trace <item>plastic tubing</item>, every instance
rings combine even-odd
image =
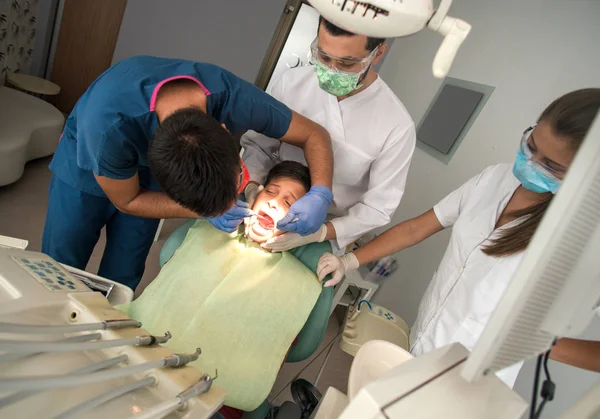
[[[360,311],[361,306],[364,302],[365,303],[368,305],[369,309],[373,310],[372,309],[372,307],[369,301],[367,300],[361,300],[358,305],[358,308],[356,308]]]
[[[53,388],[59,388],[76,386],[109,380],[142,372],[151,369],[164,366],[165,358],[153,361],[106,371],[73,375],[53,375],[18,377],[0,377],[0,391],[39,390],[43,390]]]
[[[67,375],[73,375],[90,373],[104,369],[128,360],[128,355],[122,355],[117,357],[112,358],[99,362],[74,370],[67,373]],[[24,390],[12,394],[0,399],[0,408],[7,406],[39,393],[42,390]]]
[[[153,385],[158,381],[153,377],[147,377],[115,388],[96,397],[88,400],[73,407],[61,414],[55,417],[55,419],[68,419],[76,417],[82,417],[81,414],[100,405],[130,392],[149,385]]]
[[[0,333],[27,334],[51,334],[72,333],[76,332],[89,331],[113,329],[129,327],[141,328],[141,323],[135,320],[125,319],[123,320],[115,320],[96,323],[80,324],[54,325],[40,325],[18,324],[0,322]]]
[[[148,335],[144,336],[138,336],[133,338],[109,340],[93,342],[78,343],[54,341],[55,342],[36,341],[0,340],[0,349],[9,352],[30,353],[50,352],[73,351],[95,350],[114,347],[134,345],[135,346],[144,346],[156,343],[164,343],[170,339],[171,335],[167,332],[166,337],[156,337]]]
[[[87,342],[93,340],[97,340],[102,338],[102,333],[93,333],[89,334],[73,336],[63,339],[58,340],[57,342]],[[18,353],[13,352],[0,355],[0,362],[4,362],[13,361],[42,353],[43,352],[25,353]]]

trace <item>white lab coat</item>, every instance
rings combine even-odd
[[[508,257],[491,257],[482,252],[482,246],[489,243],[489,239],[495,237],[503,230],[521,221],[515,220],[494,231],[497,221],[520,183],[512,173],[512,166],[507,163],[489,167],[446,197],[433,208],[439,221],[445,228],[452,227],[452,233],[449,244],[441,262],[430,283],[420,304],[418,314],[410,335],[412,355],[419,355],[454,342],[459,342],[468,349],[472,350],[511,279],[522,257],[523,252]],[[498,376],[512,389],[522,363],[498,372]]]
[[[331,135],[334,155],[333,193],[335,199],[328,210],[337,234],[337,247],[341,249],[371,230],[389,223],[404,193],[407,174],[416,143],[414,123],[405,108],[389,87],[380,77],[369,87],[357,94],[338,102],[337,98],[320,89],[313,67],[305,67],[285,71],[267,92],[295,111],[325,127]],[[292,160],[306,164],[302,149],[250,131],[242,137],[243,157],[253,180],[262,183],[271,167],[279,161]]]

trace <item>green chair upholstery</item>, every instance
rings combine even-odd
[[[308,358],[316,351],[323,339],[328,325],[333,298],[333,287],[328,287],[323,289],[304,326],[300,332],[296,343],[291,349],[285,362],[299,362]],[[292,254],[314,272],[316,272],[318,261],[322,254],[326,252],[331,252],[331,246],[329,242],[314,243],[291,250]],[[171,258],[179,246],[183,243],[188,231],[196,221],[191,218],[175,230],[167,239],[160,252],[159,261],[161,267]],[[243,419],[265,419],[272,407],[266,399],[258,408],[250,412],[244,412]],[[327,277],[324,282],[331,278]]]
[[[159,257],[159,262],[161,269],[164,265],[169,259],[173,256],[175,252],[183,242],[187,234],[188,230],[192,227],[196,220],[190,219],[177,228],[167,239],[164,245],[162,246]]]
[[[248,412],[244,412],[241,419],[265,419],[269,417],[269,414],[273,406],[266,399],[259,407],[252,411]]]
[[[300,332],[296,343],[291,349],[285,362],[299,362],[308,358],[316,351],[324,337],[327,327],[330,314],[331,306],[333,302],[333,287],[326,287],[322,292],[304,326]],[[292,254],[314,272],[316,272],[318,261],[322,254],[331,251],[331,246],[328,241],[323,243],[314,243],[291,250]],[[189,229],[196,221],[191,218],[175,230],[167,239],[160,252],[159,262],[161,267],[171,258],[177,249],[183,242]]]
[[[333,287],[324,287],[304,326],[300,332],[296,343],[291,349],[287,357],[286,362],[299,362],[308,358],[316,351],[323,339],[328,325],[334,295],[333,291]],[[329,242],[314,243],[291,250],[292,254],[310,269],[314,272],[316,272],[318,262],[320,257],[326,252],[331,252],[331,246]]]

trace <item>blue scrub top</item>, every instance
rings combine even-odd
[[[283,137],[289,128],[292,116],[291,110],[255,86],[215,65],[176,59],[138,56],[121,61],[110,68],[94,81],[77,103],[67,121],[58,147],[50,166],[54,174],[64,182],[86,193],[106,197],[92,174],[115,179],[128,179],[138,173],[141,186],[147,189],[159,191],[159,187],[150,174],[147,157],[148,144],[158,123],[154,109],[157,93],[163,83],[180,78],[191,79],[200,85],[207,96],[207,113],[226,126],[233,134],[252,129],[274,139]]]

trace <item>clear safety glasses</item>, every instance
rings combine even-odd
[[[329,54],[318,47],[318,38],[315,38],[311,45],[308,59],[311,64],[315,64],[316,60],[325,66],[331,69],[351,73],[362,73],[369,67],[377,53],[379,47],[375,48],[367,57],[360,58],[350,57],[337,57]]]
[[[534,125],[525,130],[522,137],[520,145],[520,150],[524,157],[533,164],[543,173],[549,176],[558,180],[562,179],[566,172],[563,170],[558,170],[551,167],[543,162],[537,161],[534,154],[536,150],[534,149],[532,140],[530,140],[531,134],[534,129],[535,129],[536,125]]]

